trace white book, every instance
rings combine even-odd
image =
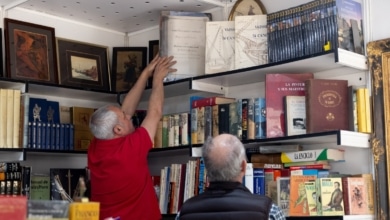
[[[253,164],[251,163],[247,163],[245,175],[245,187],[249,189],[252,194],[254,190],[253,170]]]
[[[306,134],[306,107],[305,96],[285,96],[284,99],[284,103],[285,121],[286,135],[289,136],[293,135]]]
[[[206,31],[205,66],[205,73],[210,74],[229,71],[234,69],[234,60],[235,52],[234,54],[235,46],[235,31],[234,29],[235,25],[234,21],[211,21],[206,23]]]
[[[237,16],[235,19],[235,69],[238,69],[266,64],[268,63],[268,56],[267,33],[267,15],[253,15],[249,16]]]
[[[20,133],[19,131],[22,125],[23,128],[23,124],[19,123],[21,122],[21,91],[19,90],[13,90],[14,94],[13,107],[14,112],[13,119],[13,130],[12,147],[15,148],[21,148],[20,143]]]

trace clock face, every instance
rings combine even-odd
[[[266,13],[264,7],[260,1],[258,0],[238,0],[233,7],[231,11],[229,16],[229,20],[234,20],[235,16],[250,15],[259,15],[264,14]]]

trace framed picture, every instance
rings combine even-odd
[[[148,53],[149,55],[148,59],[148,63],[150,63],[153,59],[159,52],[159,40],[151,40],[153,41],[149,41]]]
[[[87,89],[110,91],[110,77],[108,65],[108,47],[75,41],[59,38],[57,38],[57,43],[59,66],[60,84],[69,86],[80,87]]]
[[[55,32],[54,28],[49,27],[25,22],[6,18],[4,18],[6,58],[6,76],[9,78],[42,82],[56,84],[58,83],[57,65],[55,41]]]
[[[123,91],[127,91],[132,88],[135,83],[139,77],[141,73],[146,66],[147,48],[145,47],[113,47],[112,72],[112,87],[114,91],[119,92]]]
[[[231,10],[229,16],[228,20],[233,21],[235,18],[235,16],[250,15],[256,15],[267,14],[264,6],[260,0],[238,0],[234,5]]]

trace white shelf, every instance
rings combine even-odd
[[[375,216],[373,215],[345,215],[344,217],[343,215],[343,220],[374,220],[375,218]]]

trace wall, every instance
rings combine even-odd
[[[378,40],[388,38],[390,38],[390,29],[388,23],[387,23],[390,18],[389,11],[390,13],[390,1],[386,0],[370,0],[371,5],[370,10],[371,8],[371,20],[372,36],[372,40]]]

